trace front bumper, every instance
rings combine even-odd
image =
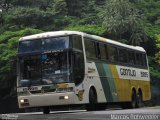
[[[76,101],[77,97],[74,92],[67,92],[65,93],[60,93],[46,94],[48,93],[44,94],[33,95],[23,96],[18,96],[18,100],[19,108],[37,107],[50,106],[59,105],[63,105],[76,104],[75,99]]]

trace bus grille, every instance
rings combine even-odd
[[[55,92],[57,90],[55,89],[41,89],[43,90],[31,91],[30,92],[31,94],[35,94],[44,93]]]

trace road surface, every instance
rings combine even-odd
[[[107,109],[104,111],[93,111],[89,112],[84,110],[64,111],[54,111],[49,114],[42,114],[42,112],[27,113],[23,113],[5,114],[1,114],[0,117],[2,119],[10,119],[27,120],[130,120],[128,119],[137,120],[160,120],[160,107],[146,107],[148,108],[130,109],[123,109],[117,108]]]

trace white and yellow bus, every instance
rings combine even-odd
[[[22,37],[19,41],[18,53],[17,72],[17,89],[19,108],[38,107],[44,108],[44,113],[49,113],[50,106],[78,105],[82,104],[86,105],[86,110],[91,110],[104,109],[105,103],[121,103],[122,106],[128,108],[140,107],[143,101],[150,100],[151,96],[150,87],[150,78],[146,53],[143,47],[131,46],[97,36],[75,31],[59,31],[55,32],[49,32]]]

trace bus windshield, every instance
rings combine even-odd
[[[40,85],[49,84],[53,84],[65,82],[69,82],[70,66],[68,58],[68,52],[54,52],[52,53],[47,53],[39,55],[35,55],[25,56],[19,58],[20,64],[20,73],[19,86],[23,87],[26,86]]]
[[[18,52],[21,53],[31,53],[36,52],[47,51],[56,50],[65,49],[69,48],[69,36],[66,36],[62,37],[57,37],[51,38],[47,38],[32,40],[28,40],[22,41],[19,43],[19,47]]]

